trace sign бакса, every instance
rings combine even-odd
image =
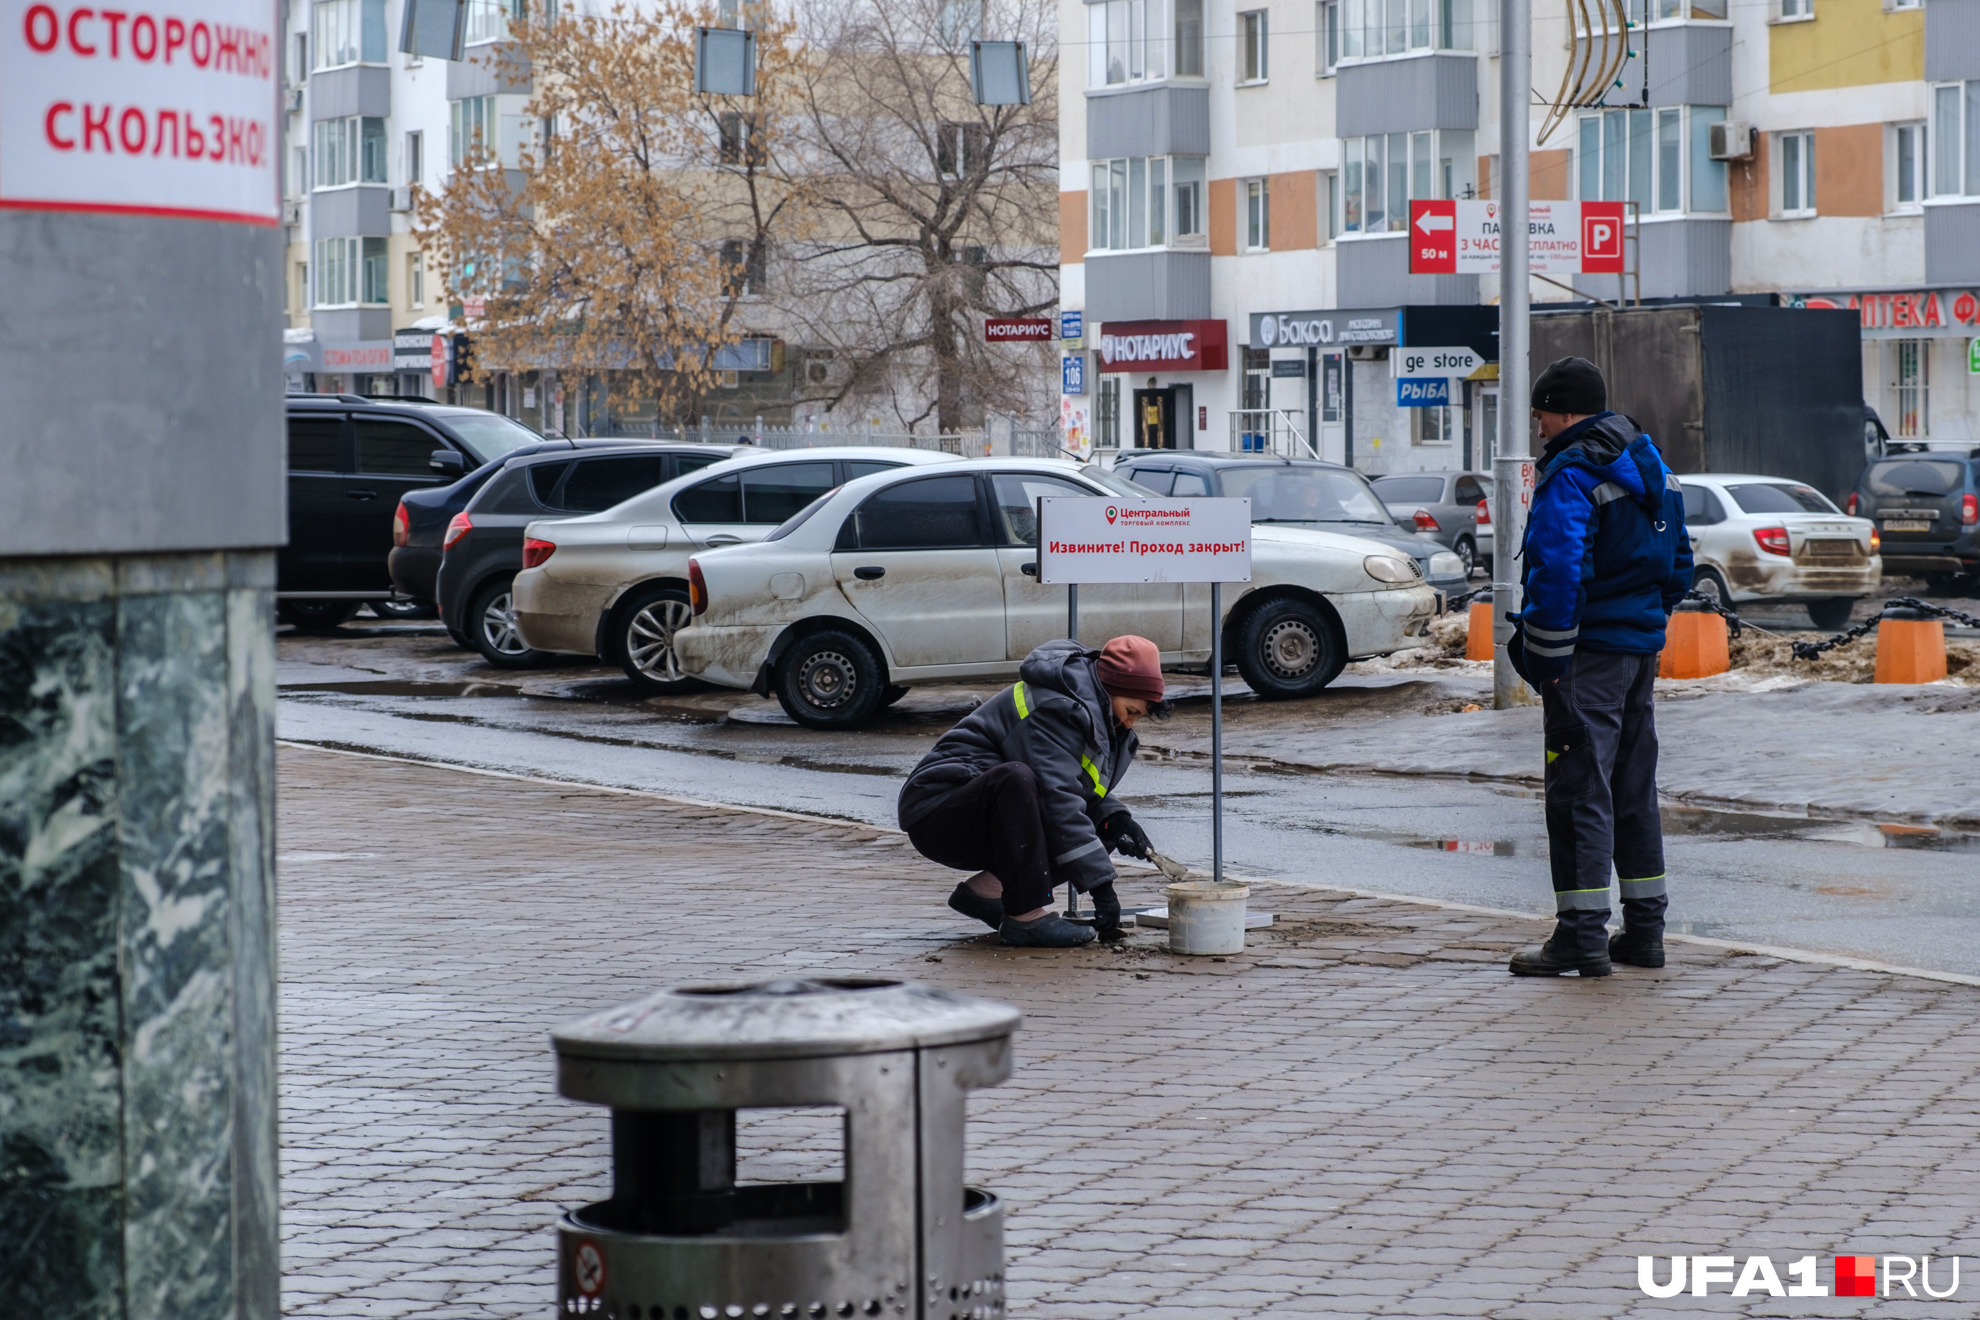
[[[1341,309],[1275,313],[1252,313],[1249,344],[1253,347],[1392,345],[1397,342],[1399,317],[1397,308],[1381,309]]]

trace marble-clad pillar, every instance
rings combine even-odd
[[[46,1320],[270,1320],[278,1313],[273,862],[273,552],[246,551],[0,559],[0,1300],[0,1312]]]

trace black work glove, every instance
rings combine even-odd
[[[1119,930],[1122,912],[1113,881],[1108,881],[1094,887],[1087,893],[1093,902],[1096,930],[1102,932]]]
[[[1132,818],[1126,809],[1105,816],[1099,827],[1100,836],[1110,851],[1117,851],[1131,857],[1146,860],[1152,845],[1145,832]]]

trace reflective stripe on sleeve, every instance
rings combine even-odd
[[[1536,645],[1529,643],[1523,648],[1529,654],[1550,658],[1559,658],[1573,655],[1576,650],[1576,645],[1573,641],[1564,645],[1551,647]]]
[[[1610,890],[1606,886],[1601,888],[1563,891],[1556,891],[1557,912],[1581,910],[1607,910],[1610,906]]]
[[[1620,879],[1621,896],[1626,900],[1643,899],[1667,896],[1666,876],[1661,874],[1656,876],[1640,879]]]
[[[1083,856],[1093,851],[1104,849],[1104,843],[1097,837],[1087,843],[1053,858],[1051,863],[1055,866],[1060,865]]]
[[[1544,641],[1573,641],[1578,639],[1578,626],[1561,630],[1544,629],[1528,623],[1525,627],[1526,636]]]
[[[1103,798],[1107,795],[1107,787],[1102,780],[1100,772],[1090,755],[1082,755],[1080,762],[1082,768],[1091,778],[1096,795]]]
[[[1624,486],[1612,481],[1607,481],[1596,486],[1591,492],[1591,501],[1597,505],[1601,505],[1620,499],[1628,498],[1630,493]]]
[[[1665,488],[1669,490],[1682,491],[1683,487],[1675,474],[1666,474]]]
[[[1017,713],[1020,720],[1028,718],[1029,711],[1025,696],[1025,684],[1020,680],[1012,690]]]

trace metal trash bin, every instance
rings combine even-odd
[[[881,979],[822,979],[674,989],[570,1023],[553,1033],[561,1095],[612,1109],[613,1196],[565,1215],[559,1226],[559,1314],[618,1320],[788,1320],[881,1315],[925,1320],[987,1320],[1004,1315],[1003,1205],[992,1192],[964,1186],[965,1096],[1011,1076],[1011,1036],[1021,1017],[1014,1007],[923,986]],[[736,1185],[736,1113],[745,1108],[842,1105],[844,1112],[844,1181]]]

